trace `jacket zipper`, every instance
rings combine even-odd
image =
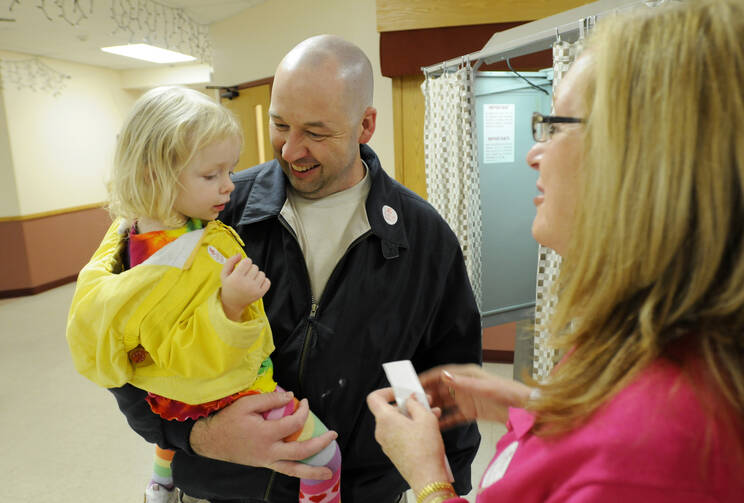
[[[312,327],[311,323],[308,323],[307,329],[305,333],[305,337],[301,354],[300,363],[298,370],[298,378],[299,392],[301,397],[304,395],[301,377],[303,375],[306,356],[308,350]],[[311,311],[309,317],[310,320],[315,320],[318,305],[311,295]]]
[[[308,323],[300,359],[300,364],[298,370],[298,380],[299,396],[303,396],[303,392],[302,377],[312,329],[310,323]],[[350,250],[369,235],[373,231],[369,230],[351,243],[337,264],[329,279],[333,277],[338,265],[344,261]],[[278,219],[282,225],[290,234],[294,239],[299,248],[299,243],[296,235],[291,227],[280,214]],[[265,501],[269,501],[269,497],[275,478],[276,472],[272,471],[264,496]],[[310,319],[315,319],[320,302],[316,303],[311,292],[311,306]],[[309,277],[309,273],[305,262],[305,267],[308,289],[310,284]]]
[[[269,501],[269,496],[271,489],[273,485],[276,474],[276,471],[272,471],[270,475],[270,478],[265,491],[263,499],[267,501]]]
[[[309,344],[311,332],[311,326],[309,323],[308,325],[301,355],[300,364],[298,370],[298,385],[300,393],[300,396],[304,396],[303,390],[302,377],[303,375],[307,351],[309,348]],[[334,276],[340,264],[344,262],[348,254],[355,246],[366,238],[373,231],[369,230],[352,242],[347,248],[344,254],[339,260],[329,278],[329,283]],[[311,308],[310,319],[316,319],[316,314],[320,305],[320,301],[316,304],[311,294],[312,307]],[[321,301],[323,297],[321,293]],[[327,282],[326,287],[327,289],[328,284]]]
[[[304,356],[308,346],[309,336],[311,329],[311,327],[309,323],[307,329],[305,336],[305,340],[303,344],[303,349],[301,354],[300,373],[298,376],[298,382],[304,362]],[[294,239],[299,249],[300,245],[295,232],[282,216],[278,215],[277,217],[282,226],[285,228]],[[269,497],[272,489],[276,474],[276,471],[272,471],[271,475],[264,494],[264,500],[269,501]],[[318,306],[310,293],[311,303],[311,309],[310,318],[314,317],[318,307]],[[305,262],[305,269],[308,287],[310,289],[309,273]],[[300,391],[302,387],[300,383]],[[299,396],[302,396],[301,392]]]

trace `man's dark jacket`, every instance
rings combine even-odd
[[[279,214],[286,197],[286,178],[276,160],[240,172],[234,177],[235,191],[219,219],[235,228],[245,243],[245,253],[265,272],[272,285],[264,300],[276,347],[272,357],[276,382],[299,398],[308,397],[311,410],[337,435],[342,455],[341,493],[344,503],[387,503],[408,487],[374,440],[374,419],[364,401],[369,392],[388,385],[380,364],[389,361],[410,359],[418,372],[443,363],[481,362],[481,338],[480,319],[458,242],[450,228],[429,204],[385,174],[374,151],[361,144],[361,155],[368,167],[372,185],[365,205],[371,230],[353,243],[332,272],[321,298],[313,302],[305,260],[293,231]],[[129,385],[112,391],[133,429],[150,441],[177,451],[172,464],[175,484],[191,496],[217,500],[265,499],[272,502],[297,502],[298,480],[264,469],[247,467],[196,456],[187,441],[193,422],[163,421],[149,410],[142,391]],[[460,494],[471,490],[470,467],[481,439],[475,423],[444,433],[448,456]]]

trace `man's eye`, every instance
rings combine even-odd
[[[315,139],[321,139],[325,137],[325,135],[318,134],[310,131],[307,132],[307,133],[310,138]]]
[[[285,124],[278,123],[274,122],[273,124],[275,128],[279,129],[280,130],[284,130],[288,129],[288,126]]]
[[[554,123],[553,125],[552,123],[548,125],[548,133],[551,137],[556,133],[558,132],[558,128]]]

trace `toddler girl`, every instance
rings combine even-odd
[[[243,396],[278,390],[269,356],[275,347],[261,299],[271,284],[262,271],[245,256],[240,238],[231,228],[216,220],[234,188],[230,177],[238,161],[243,139],[239,124],[229,111],[197,91],[176,87],[160,87],[147,92],[136,102],[119,135],[109,189],[111,214],[116,218],[90,262],[80,272],[68,319],[67,340],[78,372],[103,387],[118,387],[128,383],[147,391],[149,407],[166,420],[197,420],[223,408]],[[304,463],[331,468],[333,476],[329,481],[301,480],[299,502],[339,502],[340,452],[336,441]],[[173,502],[177,499],[169,464],[173,453],[157,447],[153,478],[146,490],[145,503]],[[286,440],[304,440],[328,431],[311,412],[303,429]],[[296,398],[293,404],[264,414],[268,419],[292,414],[298,405]],[[95,303],[98,292],[113,291],[115,302]]]

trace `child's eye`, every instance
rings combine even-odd
[[[204,175],[204,178],[207,180],[211,180],[216,179],[217,175]]]

